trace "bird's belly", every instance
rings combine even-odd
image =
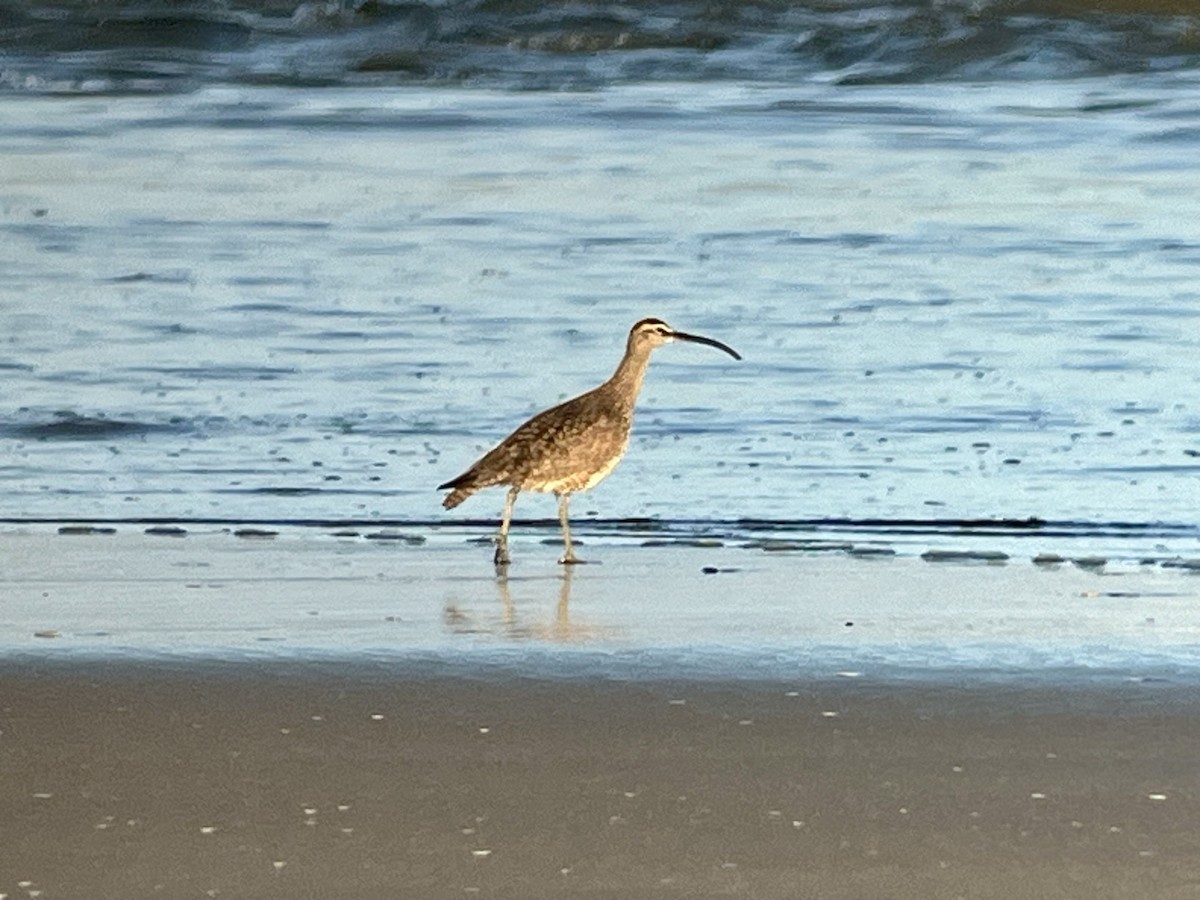
[[[525,484],[525,489],[533,491],[564,493],[571,493],[589,490],[610,474],[616,467],[624,455],[624,447],[621,452],[617,453],[599,465],[582,466],[572,471],[558,471],[541,478],[532,479],[533,483]]]

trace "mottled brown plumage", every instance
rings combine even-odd
[[[496,565],[508,565],[507,537],[516,496],[523,490],[554,493],[559,500],[559,516],[563,531],[565,551],[561,563],[577,563],[570,536],[568,507],[571,494],[593,488],[615,468],[628,447],[634,409],[652,350],[675,339],[715,346],[737,359],[742,358],[728,346],[709,338],[677,332],[660,319],[648,318],[635,323],[629,335],[625,354],[612,377],[597,388],[533,416],[457,478],[440,485],[438,490],[451,489],[442,506],[452,509],[478,490],[497,485],[509,486],[495,553]]]

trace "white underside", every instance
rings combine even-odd
[[[585,491],[591,489],[609,475],[619,463],[624,454],[620,454],[610,460],[592,474],[588,478],[582,485],[571,487],[571,485],[576,483],[574,478],[568,478],[557,481],[545,482],[535,488],[529,488],[533,491],[540,492],[571,493]]]

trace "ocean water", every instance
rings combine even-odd
[[[499,516],[502,493],[483,493],[447,515],[436,490],[531,413],[596,385],[616,366],[630,324],[650,314],[734,345],[744,362],[686,343],[656,352],[627,458],[606,482],[572,504],[585,538],[633,522],[639,534],[764,536],[816,529],[896,534],[913,529],[952,544],[977,521],[1011,523],[1128,557],[1197,555],[1200,464],[1200,17],[1186,3],[866,2],[545,5],[516,2],[74,2],[0,8],[0,519],[7,521],[362,523],[425,528]],[[552,519],[552,499],[523,495],[517,518]]]

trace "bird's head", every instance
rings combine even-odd
[[[726,344],[711,338],[678,331],[659,318],[646,318],[636,323],[629,333],[629,348],[648,351],[675,340],[703,344],[717,348],[739,360],[743,357]]]

